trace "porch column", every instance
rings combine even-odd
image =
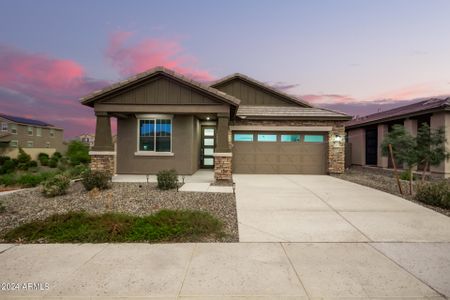
[[[388,166],[388,157],[382,155],[381,146],[385,136],[388,134],[388,125],[383,124],[379,124],[378,127],[378,132],[377,137],[378,135],[377,146],[377,165],[378,167],[387,168]]]
[[[229,125],[229,114],[218,114],[217,127],[217,144],[214,153],[214,176],[216,181],[227,182],[232,182],[232,154],[230,148],[228,139]]]
[[[92,149],[89,153],[91,157],[90,169],[94,170],[103,171],[109,172],[112,176],[115,172],[114,163],[115,159],[115,155],[114,146],[112,141],[112,137],[110,120],[110,116],[105,112],[96,112],[96,123],[95,140],[94,145]]]
[[[444,128],[447,141],[446,146],[448,150],[450,147],[450,113],[446,112],[439,112],[441,113],[436,113],[431,116],[430,124],[430,128],[435,130],[439,128]],[[439,166],[430,166],[430,172],[439,174],[445,178],[450,178],[450,160],[442,162]]]
[[[331,174],[335,174],[344,173],[345,169],[345,129],[343,124],[335,124],[331,130],[328,135],[328,172]]]

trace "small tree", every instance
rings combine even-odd
[[[89,150],[88,146],[80,141],[79,141],[74,140],[69,143],[68,148],[66,155],[69,160],[71,165],[76,165],[89,163],[90,161]]]
[[[386,157],[389,153],[389,144],[393,145],[392,146],[394,156],[399,163],[406,165],[409,175],[409,191],[412,195],[412,184],[413,176],[412,172],[415,165],[417,165],[418,159],[417,142],[415,138],[408,133],[402,125],[394,125],[391,131],[387,135],[384,139],[381,146],[382,154]]]
[[[419,127],[416,140],[417,146],[418,164],[424,164],[424,167],[422,175],[422,181],[424,181],[426,172],[429,166],[437,166],[444,161],[450,158],[450,154],[446,149],[446,141],[445,132],[443,128],[434,129],[430,129],[429,124],[424,123]]]

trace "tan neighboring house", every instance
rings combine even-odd
[[[32,159],[36,159],[38,154],[42,152],[51,155],[56,151],[65,152],[65,146],[63,142],[63,130],[45,122],[21,117],[0,114],[0,155],[4,156],[8,156],[13,158],[17,157],[19,151],[19,147],[32,156]]]
[[[95,135],[93,134],[82,134],[76,137],[75,138],[75,139],[80,141],[86,144],[91,148],[94,146],[95,139]]]
[[[450,147],[450,97],[441,97],[437,98],[431,98],[412,104],[354,119],[346,123],[346,130],[349,144],[351,144],[351,162],[353,165],[368,166],[375,166],[381,168],[393,168],[392,164],[388,157],[382,156],[380,147],[384,137],[392,128],[396,124],[403,125],[408,132],[414,136],[416,136],[419,126],[423,123],[427,124],[432,128],[444,128],[447,141],[447,147]],[[450,177],[450,161],[447,161],[438,166],[429,168],[432,173],[446,178]],[[423,170],[423,166],[418,166],[419,171]]]
[[[215,180],[232,180],[232,173],[266,174],[316,174],[339,173],[344,172],[345,134],[344,125],[351,117],[344,114],[316,107],[242,74],[233,74],[211,84],[203,84],[162,67],[157,67],[96,92],[81,99],[82,104],[93,108],[96,116],[95,144],[90,153],[92,158],[91,167],[121,174],[154,174],[163,169],[176,169],[179,174],[192,174],[201,168],[214,169]],[[117,145],[115,151],[110,122],[111,117],[117,118]]]

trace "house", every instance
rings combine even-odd
[[[95,136],[94,134],[90,134],[84,133],[86,134],[82,134],[76,137],[75,138],[75,139],[84,143],[90,147],[88,148],[92,148],[94,145],[95,140]]]
[[[345,122],[352,118],[348,115],[315,107],[307,103],[242,74],[233,74],[211,84],[203,84],[162,67],[157,67],[95,92],[81,99],[82,104],[92,107],[96,116],[96,140],[91,152],[92,168],[114,172],[114,160],[116,160],[116,174],[154,174],[163,169],[176,169],[179,174],[192,174],[200,168],[214,168],[215,180],[231,180],[232,173],[315,174],[340,173],[344,171]],[[117,118],[117,148],[114,152],[110,121],[111,116]]]
[[[32,159],[36,159],[38,154],[42,152],[51,155],[56,151],[61,152],[65,152],[65,146],[63,142],[63,129],[54,126],[48,123],[42,121],[2,114],[0,114],[0,155],[4,156],[17,157],[19,146],[27,153],[31,155]]]
[[[423,123],[427,124],[432,128],[436,128],[443,127],[448,141],[450,141],[450,97],[440,97],[436,98],[431,98],[412,104],[354,119],[346,123],[346,129],[348,141],[351,145],[351,162],[353,165],[370,166],[376,166],[382,168],[393,168],[392,164],[388,157],[383,157],[380,148],[383,138],[392,128],[396,124],[404,125],[405,129],[414,136],[417,134],[418,127]],[[439,166],[430,168],[432,173],[445,177],[450,177],[450,162],[446,161]],[[423,166],[418,166],[418,170],[423,170]]]

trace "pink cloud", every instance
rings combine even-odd
[[[416,84],[405,87],[399,89],[388,91],[377,95],[372,99],[388,99],[399,100],[412,99],[422,97],[428,97],[431,95],[437,94],[437,90],[429,84],[425,83],[419,83],[421,84]]]
[[[352,97],[347,95],[333,94],[306,94],[304,95],[300,95],[299,97],[309,102],[317,104],[322,103],[331,103],[329,102],[336,103],[344,103],[348,102],[357,101]]]
[[[197,67],[197,60],[193,57],[186,54],[183,48],[178,41],[165,39],[149,38],[131,44],[130,40],[135,33],[120,31],[114,33],[110,36],[109,43],[105,53],[108,60],[114,68],[118,70],[119,74],[123,76],[127,76],[141,72],[157,66],[163,66],[185,75],[201,81],[208,81],[214,78],[208,71],[202,70]]]

